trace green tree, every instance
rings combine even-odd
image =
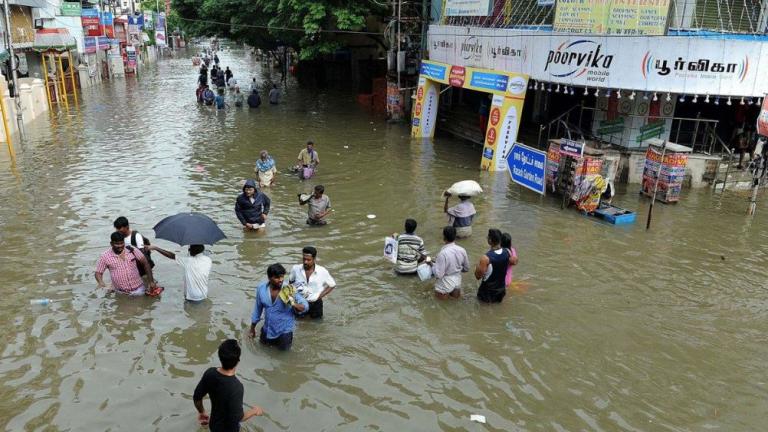
[[[173,0],[173,6],[190,34],[205,36],[217,35],[262,48],[270,50],[280,45],[290,46],[298,50],[301,60],[308,60],[333,52],[343,45],[343,36],[335,31],[367,31],[366,24],[367,17],[381,17],[387,14],[387,9],[380,4],[372,1],[348,0]],[[376,35],[368,35],[381,43],[381,38]]]

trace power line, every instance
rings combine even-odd
[[[278,27],[273,26],[246,24],[241,24],[221,22],[209,20],[194,19],[179,17],[180,20],[192,22],[197,22],[235,27],[256,28],[260,29],[290,31],[307,33],[307,30],[302,28]],[[380,32],[353,31],[349,30],[327,30],[321,29],[311,33],[327,33],[350,34],[371,35],[384,36],[384,33]]]

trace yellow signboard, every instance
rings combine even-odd
[[[450,65],[426,60],[422,62],[413,113],[411,136],[419,138],[431,138],[434,134],[440,90],[439,83],[492,94],[493,100],[489,116],[488,126],[485,132],[484,147],[481,162],[481,169],[493,171],[506,169],[505,157],[516,141],[528,84],[528,75],[468,67]]]
[[[638,36],[649,35],[665,35],[667,18],[671,0],[557,0],[554,24],[554,31],[581,34],[605,34]]]

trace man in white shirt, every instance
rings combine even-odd
[[[316,264],[317,249],[311,246],[307,246],[302,249],[303,264],[293,266],[290,272],[289,279],[289,283],[295,286],[300,294],[307,299],[309,306],[309,316],[315,319],[323,317],[323,298],[330,294],[334,290],[336,283],[325,267]]]
[[[204,245],[192,245],[188,248],[190,257],[182,257],[152,245],[147,248],[158,252],[164,256],[175,261],[184,271],[184,293],[186,301],[197,302],[207,299],[208,290],[208,281],[210,272],[212,265],[212,261],[210,257],[204,253]]]

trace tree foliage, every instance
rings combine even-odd
[[[190,34],[200,36],[217,36],[225,37],[254,46],[269,50],[281,45],[289,46],[299,51],[300,58],[306,60],[315,58],[333,52],[343,46],[344,36],[333,31],[367,31],[366,24],[368,17],[381,17],[387,14],[387,8],[371,0],[173,0],[173,8],[179,15],[184,24],[184,29]]]

